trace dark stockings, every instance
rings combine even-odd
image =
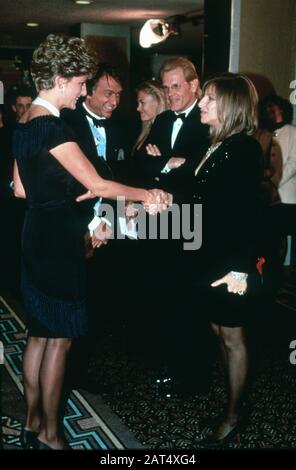
[[[66,360],[71,344],[71,340],[64,338],[50,339],[29,337],[25,352],[23,366],[25,396],[27,404],[27,418],[25,428],[38,432],[40,440],[54,449],[61,449],[65,446],[63,440],[59,435],[59,413],[61,396],[65,371]]]
[[[231,328],[212,324],[213,331],[218,335],[221,345],[223,360],[226,366],[229,394],[228,405],[224,422],[222,424],[218,430],[220,430],[220,434],[219,438],[222,438],[237,424],[239,416],[239,408],[243,391],[246,383],[248,365],[248,361],[246,345],[244,331],[242,327]]]

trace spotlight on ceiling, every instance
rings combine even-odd
[[[37,27],[39,26],[39,23],[31,22],[27,22],[26,25],[28,27],[34,27],[32,28]]]
[[[94,1],[92,0],[74,0],[75,3],[79,5],[88,5],[92,3]]]
[[[148,48],[155,44],[165,41],[171,34],[179,34],[173,24],[171,26],[166,20],[160,19],[148,19],[145,23],[141,29],[139,39],[140,46],[144,48]]]

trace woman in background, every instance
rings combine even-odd
[[[137,111],[139,112],[142,123],[141,131],[132,150],[133,155],[137,151],[141,149],[146,141],[153,123],[157,115],[168,109],[165,92],[161,83],[155,80],[148,80],[143,82],[136,88],[137,100],[138,104]]]
[[[282,232],[286,233],[286,227],[289,234],[286,240],[287,248],[286,256],[283,262],[284,266],[284,273],[289,276],[291,267],[295,262],[295,238],[295,228],[291,222],[295,220],[296,190],[296,126],[291,124],[293,116],[293,108],[291,104],[288,100],[276,95],[272,95],[264,98],[260,105],[262,124],[263,129],[261,135],[269,133],[269,143],[268,152],[266,152],[266,166],[270,176],[270,181],[274,184],[278,191],[282,205],[273,209],[275,223],[275,227],[282,228]],[[262,143],[262,138],[258,140]]]

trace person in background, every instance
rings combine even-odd
[[[166,240],[149,240],[146,247],[149,254],[146,258],[145,265],[152,276],[157,265],[160,279],[164,281],[155,286],[156,301],[151,309],[146,302],[147,311],[146,318],[152,319],[151,311],[154,311],[153,326],[159,337],[160,349],[168,366],[167,375],[157,378],[157,383],[166,384],[160,387],[161,392],[166,396],[194,394],[207,391],[210,383],[208,368],[202,358],[203,345],[208,343],[210,332],[201,315],[197,316],[195,311],[183,307],[183,297],[190,297],[189,280],[191,276],[188,265],[183,263],[184,253],[181,241],[170,238]],[[201,123],[198,102],[202,94],[198,74],[193,63],[186,58],[180,57],[171,57],[163,63],[160,70],[160,78],[166,97],[169,109],[158,115],[153,124],[145,145],[140,148],[132,162],[137,166],[139,182],[145,177],[145,182],[151,186],[156,184],[161,188],[170,188],[169,192],[178,192],[186,183],[187,174],[191,174],[208,146],[208,127]],[[176,286],[182,284],[182,288],[176,290]],[[195,341],[197,329],[199,341]],[[197,366],[198,356],[200,360]]]
[[[13,137],[13,154],[16,160],[14,168],[14,190],[16,197],[26,198],[27,207],[23,229],[22,246],[22,291],[27,317],[28,337],[23,359],[23,370],[24,388],[27,410],[25,426],[21,434],[21,447],[48,450],[64,449],[66,445],[60,428],[60,408],[67,356],[73,339],[87,334],[87,321],[85,309],[86,286],[84,236],[85,228],[79,219],[75,201],[81,201],[87,198],[100,197],[115,199],[119,196],[145,203],[165,202],[167,195],[162,192],[128,187],[101,177],[79,147],[71,130],[60,118],[60,111],[64,108],[75,109],[79,96],[86,96],[86,81],[94,69],[94,58],[82,39],[65,37],[51,34],[33,53],[31,71],[38,95],[29,109],[16,124]],[[88,190],[78,198],[81,185]]]
[[[283,233],[287,233],[286,226],[291,224],[288,223],[288,219],[295,219],[296,189],[296,126],[292,125],[293,109],[291,104],[288,100],[276,95],[272,95],[264,98],[260,104],[260,108],[262,119],[262,127],[271,133],[270,142],[267,159],[270,176],[271,181],[277,188],[281,201],[283,205],[273,211],[280,215],[282,220],[280,224],[283,230]],[[287,248],[284,263],[285,273],[289,275],[291,265],[295,263],[295,238],[288,234],[287,241]]]
[[[21,228],[24,220],[25,206],[24,201],[15,199],[13,195],[12,185],[13,175],[12,136],[14,124],[18,122],[31,105],[34,95],[34,90],[25,85],[13,85],[8,91],[5,100],[6,103],[4,117],[5,119],[1,134],[1,184],[0,194],[3,198],[1,208],[5,214],[4,218],[6,227],[10,227],[2,235],[3,239],[2,246],[6,246],[3,252],[3,264],[7,267],[2,286],[5,287],[6,291],[12,293],[14,296],[19,297],[20,272],[21,258]]]
[[[15,114],[16,120],[19,121],[24,114],[28,111],[32,103],[35,94],[32,89],[26,86],[19,86],[21,87],[17,87],[13,94],[13,99],[11,105],[12,110]]]
[[[8,168],[7,166],[8,185],[11,183],[13,175],[13,160],[11,152],[11,147],[12,133],[15,122],[19,121],[26,111],[27,112],[31,105],[35,94],[32,89],[25,85],[14,85],[7,92],[6,100],[9,104],[6,105],[5,113],[3,108],[3,120],[5,117],[5,122],[3,123],[2,134],[4,140],[1,139],[2,147],[1,152],[5,151]],[[4,142],[4,146],[2,142]]]
[[[158,115],[168,109],[167,101],[164,89],[160,82],[156,80],[148,80],[143,82],[136,88],[137,100],[138,105],[136,110],[139,112],[142,125],[141,131],[136,141],[132,152],[133,154],[141,149],[147,140],[153,123]]]
[[[141,150],[139,162],[140,170],[149,177],[151,182],[159,180],[159,188],[169,184],[171,188],[180,186],[183,182],[182,177],[183,170],[182,165],[186,161],[184,168],[192,170],[203,154],[208,144],[207,133],[207,126],[203,126],[200,121],[199,110],[197,104],[201,94],[199,78],[193,63],[184,57],[174,57],[165,61],[161,66],[159,75],[165,92],[169,109],[157,116],[150,132],[146,147]]]
[[[1,289],[9,287],[11,283],[11,279],[15,277],[15,264],[11,258],[14,257],[15,250],[10,250],[11,242],[11,238],[15,236],[14,228],[11,229],[14,225],[13,221],[15,216],[12,212],[10,216],[12,206],[11,202],[12,198],[12,191],[10,187],[12,177],[11,166],[11,158],[8,139],[5,127],[4,106],[0,104],[0,218],[3,224],[3,228],[0,233],[0,265],[6,268],[0,271],[0,283]],[[12,263],[14,267],[10,267]]]
[[[106,63],[101,63],[97,68],[94,76],[86,82],[87,90],[87,95],[83,100],[79,100],[77,107],[74,111],[65,109],[62,113],[62,117],[74,131],[78,142],[87,157],[105,177],[119,179],[121,165],[129,149],[129,143],[126,138],[126,133],[123,124],[114,119],[112,115],[119,105],[123,88],[123,80],[117,70],[113,65]]]
[[[198,74],[194,64],[185,57],[173,57],[165,60],[160,69],[159,75],[166,94],[169,109],[157,117],[152,127],[146,147],[141,152],[142,173],[147,175],[150,179],[150,184],[157,182],[159,188],[170,188],[170,192],[177,191],[186,184],[187,174],[191,173],[207,148],[208,142],[207,132],[208,128],[201,123],[198,102],[202,94]],[[207,341],[206,325],[198,324],[201,317],[197,318],[194,312],[189,309],[182,313],[184,321],[180,321],[183,296],[190,296],[188,278],[190,278],[189,267],[183,263],[184,254],[180,241],[164,240],[158,241],[155,247],[156,259],[161,260],[162,270],[162,277],[167,280],[166,290],[161,290],[159,294],[159,302],[167,306],[166,312],[174,311],[173,315],[162,311],[158,316],[162,322],[163,349],[167,357],[168,369],[168,376],[157,378],[166,385],[163,387],[165,396],[184,395],[207,391],[209,382],[208,369],[202,361],[197,364],[199,354],[197,348],[203,349],[202,344]],[[196,338],[192,338],[192,332],[197,330],[200,341],[197,346]],[[183,294],[175,288],[175,285],[181,282]]]
[[[128,310],[128,315],[125,315],[125,322],[129,325],[125,328],[128,339],[129,350],[133,351],[136,347],[137,354],[151,354],[151,346],[150,337],[154,323],[152,319],[154,307],[147,308],[147,314],[144,315],[144,319],[139,317],[138,312],[138,306],[142,304],[145,293],[143,287],[149,281],[150,273],[149,267],[151,258],[155,257],[155,253],[150,253],[151,244],[151,240],[136,240],[126,238],[121,245],[121,250],[120,255],[127,274],[127,279],[129,279],[129,273],[134,271],[137,260],[141,260],[141,263],[137,265],[138,279],[134,281],[134,301]],[[168,108],[164,89],[159,81],[155,80],[146,80],[138,85],[136,89],[137,107],[141,122],[141,129],[132,148],[131,156],[126,162],[126,180],[127,184],[143,185],[144,187],[150,183],[146,178],[145,172],[141,171],[137,171],[139,162],[141,158],[140,151],[144,149],[152,126],[157,116],[163,112]],[[143,330],[143,320],[146,326]],[[142,309],[146,311],[146,304]],[[155,354],[157,354],[156,347]]]
[[[4,110],[4,106],[0,104],[0,140],[1,144],[0,151],[0,199],[2,200],[7,197],[7,195],[12,191],[9,191],[9,186],[11,179],[11,177],[9,181],[9,176],[11,176],[10,172],[9,155],[10,157],[9,144],[6,132],[5,125]]]
[[[75,110],[66,109],[62,111],[61,117],[73,130],[77,142],[88,159],[94,166],[99,174],[105,178],[110,179],[122,180],[126,162],[125,159],[130,147],[123,123],[115,120],[113,114],[120,104],[121,96],[123,89],[123,80],[116,67],[108,63],[104,62],[99,64],[93,77],[86,81],[87,96],[78,102]],[[87,262],[87,287],[88,291],[87,300],[88,319],[90,326],[90,333],[87,338],[76,339],[73,343],[70,354],[66,381],[71,388],[81,388],[92,393],[100,393],[105,390],[104,384],[98,382],[88,371],[88,365],[96,347],[100,335],[104,333],[106,328],[118,323],[118,309],[113,294],[114,285],[108,281],[113,276],[114,264],[120,266],[123,250],[124,240],[113,240],[101,250],[93,250],[90,244],[90,235],[88,226],[94,214],[99,214],[101,202],[110,204],[116,209],[114,201],[87,200],[81,203],[79,209],[81,215],[80,219],[85,228],[85,240],[88,247],[89,258]],[[102,266],[104,266],[104,279],[100,279],[100,288],[104,293],[98,310],[97,297],[97,279],[101,272]],[[102,320],[99,314],[100,310],[108,309],[110,313],[107,318]],[[134,181],[127,179],[125,183],[133,185]],[[120,282],[116,289],[121,290]],[[116,228],[112,227],[113,232],[116,233]]]

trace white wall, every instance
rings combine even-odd
[[[288,99],[291,92],[289,87],[292,80],[296,78],[296,0],[233,0],[232,11],[232,36],[230,56],[230,70],[260,75],[269,79],[278,94]]]

